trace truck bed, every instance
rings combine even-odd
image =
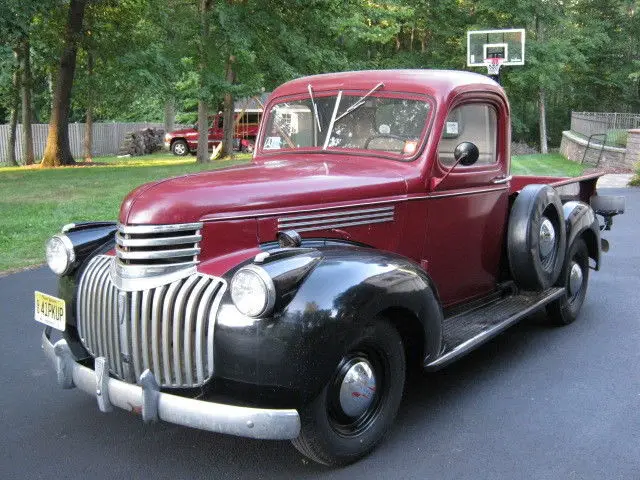
[[[532,184],[547,184],[555,188],[559,193],[563,202],[574,200],[579,200],[588,203],[591,197],[596,194],[596,184],[598,179],[605,174],[603,172],[599,172],[575,177],[560,177],[538,176],[513,176],[510,183],[510,194],[514,195],[527,185]]]

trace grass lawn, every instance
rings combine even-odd
[[[2,219],[0,226],[0,272],[43,263],[45,241],[65,224],[75,221],[113,220],[117,218],[120,204],[125,195],[135,187],[146,182],[177,175],[225,167],[248,161],[250,155],[239,155],[235,161],[216,161],[207,165],[196,164],[193,157],[177,157],[166,154],[158,154],[144,157],[119,159],[115,157],[96,158],[92,167],[69,167],[47,170],[36,168],[10,167],[0,168],[0,212]],[[574,176],[582,173],[582,167],[557,155],[529,155],[513,158],[512,168],[513,174],[528,175]]]
[[[583,165],[576,163],[566,159],[559,154],[534,154],[532,155],[524,155],[512,157],[511,172],[514,175],[539,175],[565,177],[580,176],[584,170]]]
[[[0,224],[0,271],[43,263],[44,243],[52,234],[59,232],[63,225],[74,221],[113,220],[117,219],[120,204],[127,193],[140,184],[168,177],[225,167],[245,162],[249,159],[249,155],[238,156],[235,161],[217,161],[204,165],[195,163],[194,157],[177,157],[165,154],[157,154],[149,156],[129,159],[125,158],[107,157],[96,159],[92,167],[68,167],[46,170],[37,168],[8,167],[0,169],[0,213],[2,217]]]

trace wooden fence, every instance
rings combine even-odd
[[[129,132],[145,128],[163,128],[163,123],[94,123],[93,128],[93,156],[99,156],[116,155],[122,144],[125,136]],[[69,135],[72,154],[76,158],[81,158],[83,154],[83,146],[85,127],[85,123],[71,123],[69,127]],[[37,162],[41,158],[45,147],[48,130],[48,124],[32,124],[32,132],[35,157]],[[0,125],[0,162],[8,162],[9,125]],[[16,157],[20,163],[22,157],[22,125],[17,126]]]

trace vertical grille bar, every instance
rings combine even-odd
[[[189,294],[194,284],[198,280],[198,276],[190,276],[181,289],[176,299],[176,303],[174,307],[173,326],[173,362],[176,385],[182,384],[184,369],[181,361],[180,348],[182,344],[182,336],[184,335],[186,302]]]
[[[110,322],[108,315],[108,303],[102,298],[100,302],[100,328],[101,340],[100,344],[102,348],[102,356],[106,357],[110,362],[112,356],[109,348],[110,338],[108,330],[108,325]],[[109,273],[109,269],[104,269],[105,274],[101,276],[98,288],[102,295],[110,290]]]
[[[100,255],[92,259],[79,280],[76,314],[79,333],[83,343],[93,357],[102,356],[107,357],[110,373],[131,383],[135,382],[147,367],[154,373],[159,384],[164,387],[191,387],[201,385],[213,374],[213,353],[214,325],[219,303],[227,284],[218,278],[196,273],[169,284],[137,291],[124,291],[117,288],[111,281],[113,257]]]
[[[188,299],[185,312],[184,341],[183,353],[186,378],[185,382],[189,384],[193,384],[194,369],[193,354],[194,335],[196,308],[200,300],[202,292],[210,281],[207,277],[201,277],[193,289]]]
[[[135,291],[130,293],[131,315],[130,313],[131,331],[131,354],[134,370],[135,379],[138,380],[142,372],[141,366],[140,343],[140,333],[139,326],[140,320],[139,316],[141,291]]]
[[[121,373],[119,366],[120,364],[120,355],[117,346],[119,342],[119,338],[117,334],[117,305],[116,301],[117,293],[111,283],[107,282],[105,286],[106,289],[107,323],[109,350],[109,368],[116,373],[119,377]]]
[[[150,334],[151,312],[151,304],[154,294],[154,290],[146,290],[142,292],[141,307],[140,320],[142,325],[141,328],[142,350],[142,372],[146,369],[151,369],[150,352],[150,342],[151,338]]]
[[[98,285],[100,280],[100,276],[105,272],[98,268],[94,275],[90,290],[91,300],[91,310],[90,308],[92,322],[90,322],[90,332],[89,336],[98,356],[100,356],[100,348],[98,340],[100,335],[99,332],[99,318],[100,313],[99,308],[100,299],[98,296]]]
[[[174,384],[171,369],[171,353],[170,355],[171,347],[171,333],[172,329],[173,313],[175,306],[175,299],[179,288],[182,282],[178,281],[171,284],[166,296],[162,316],[162,351],[164,367],[165,381],[168,386]]]
[[[205,352],[207,336],[205,321],[211,305],[211,300],[219,286],[218,282],[212,281],[206,289],[199,304],[197,313],[195,337],[196,372],[196,383],[202,383],[205,379]],[[207,369],[208,374],[212,374],[211,370]]]
[[[92,304],[95,300],[93,295],[92,286],[95,281],[95,274],[101,262],[97,261],[94,265],[90,265],[85,275],[88,279],[86,286],[86,303],[84,315],[86,321],[85,328],[83,332],[83,335],[86,341],[91,345],[95,345],[91,337],[92,324],[91,320],[92,318]]]
[[[168,288],[166,284],[156,292],[153,299],[151,310],[151,335],[152,355],[153,363],[151,368],[160,384],[161,384],[168,379],[162,376],[164,373],[160,366],[161,352],[161,342],[162,334],[161,330],[162,310],[162,303]]]

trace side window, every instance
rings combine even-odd
[[[217,118],[217,127],[218,129],[222,129],[223,127],[223,117],[224,116],[220,115]]]
[[[440,163],[446,166],[454,165],[454,151],[457,145],[463,142],[472,142],[478,147],[480,155],[478,161],[472,166],[478,166],[494,164],[497,160],[496,148],[497,144],[497,113],[494,107],[488,104],[474,103],[459,106],[452,110],[448,115],[442,137],[439,143],[438,154]],[[455,168],[468,168],[459,165]]]

